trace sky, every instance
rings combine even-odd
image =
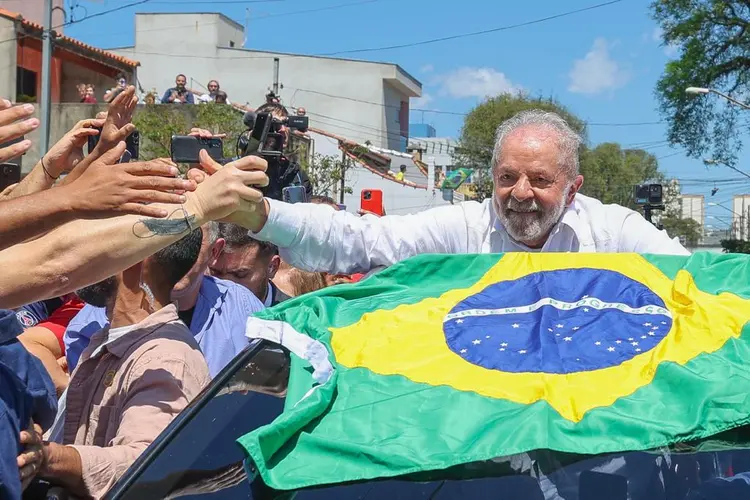
[[[412,112],[411,123],[432,123],[440,137],[458,137],[463,117],[446,113],[467,113],[487,95],[519,90],[556,99],[589,123],[590,145],[615,141],[629,147],[641,146],[657,156],[662,172],[681,181],[683,194],[704,194],[707,201],[730,206],[734,194],[750,193],[750,180],[720,165],[707,169],[700,160],[687,158],[680,148],[671,148],[666,142],[666,126],[659,115],[653,89],[667,62],[677,54],[677,48],[662,46],[658,25],[650,18],[650,0],[626,0],[572,15],[483,34],[395,49],[355,52],[361,49],[386,47],[522,24],[607,2],[602,0],[531,0],[516,2],[505,0],[333,0],[218,1],[178,0],[141,0],[141,4],[69,25],[64,33],[101,48],[133,45],[135,12],[220,12],[244,25],[249,18],[247,48],[305,54],[338,54],[342,57],[397,63],[424,85],[421,99],[412,99],[411,107],[444,112]],[[65,0],[77,6],[72,11],[75,20],[130,4],[139,0]],[[724,230],[733,215],[720,206],[706,206],[706,224]],[[738,167],[750,170],[750,157],[746,154],[741,155]],[[715,196],[710,196],[713,187],[720,187]]]

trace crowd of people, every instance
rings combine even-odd
[[[160,97],[157,90],[153,89],[139,97],[139,102],[146,104],[189,104],[204,103],[231,104],[228,98],[227,93],[220,89],[220,83],[216,80],[210,80],[207,85],[207,93],[197,93],[193,90],[187,88],[187,77],[180,73],[175,79],[175,86],[168,89]],[[114,85],[103,93],[103,102],[109,103],[128,86],[127,78],[121,75],[117,77]],[[81,103],[97,103],[96,86],[90,83],[79,83],[77,87]]]
[[[344,212],[332,199],[314,195],[307,204],[290,204],[264,197],[259,189],[269,183],[266,160],[252,155],[221,166],[202,151],[199,163],[183,177],[168,158],[120,164],[137,100],[134,87],[119,80],[107,112],[77,124],[45,154],[22,181],[0,193],[0,266],[0,413],[3,451],[0,460],[0,497],[15,498],[34,479],[61,485],[76,495],[100,498],[181,410],[248,344],[245,328],[247,316],[292,297],[357,279],[420,253],[577,252],[622,252],[684,254],[688,251],[633,211],[577,194],[584,180],[578,171],[580,137],[555,113],[526,111],[499,126],[493,160],[494,196],[489,200],[442,207],[414,215],[381,217]],[[27,134],[39,125],[32,105],[14,105],[0,100],[0,144]],[[175,86],[164,93],[162,103],[194,103],[183,75],[178,75]],[[0,150],[0,162],[19,156],[32,146],[26,139]],[[96,147],[86,156],[82,147],[90,135],[100,135]],[[211,81],[207,101],[221,98],[219,82]],[[289,113],[277,102],[265,103],[273,113]],[[191,130],[190,134],[204,136],[207,131]]]

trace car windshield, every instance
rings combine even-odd
[[[295,498],[320,500],[379,499],[453,499],[476,498],[527,499],[576,498],[580,500],[600,499],[605,491],[609,500],[635,498],[646,500],[734,499],[726,487],[742,487],[741,492],[746,495],[749,481],[740,473],[730,481],[723,478],[727,470],[750,470],[744,463],[750,459],[749,452],[731,450],[723,452],[670,454],[635,452],[605,456],[585,457],[538,452],[469,465],[453,471],[441,472],[440,481],[432,481],[430,475],[402,480],[374,481],[294,492]],[[271,421],[282,412],[289,374],[290,361],[288,352],[280,346],[264,341],[254,341],[226,367],[189,407],[179,415],[108,493],[108,499],[193,498],[266,500],[286,498],[290,495],[268,489],[259,479],[250,480],[243,465],[244,454],[235,439]],[[696,492],[719,487],[717,496],[695,496]]]

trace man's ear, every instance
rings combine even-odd
[[[567,198],[566,202],[567,206],[572,204],[575,196],[582,186],[584,179],[582,175],[578,175],[574,180],[567,194]]]
[[[226,241],[222,238],[220,238],[212,245],[211,252],[211,256],[209,262],[210,265],[214,265],[216,261],[222,253],[226,245]]]
[[[280,266],[281,260],[279,255],[275,255],[270,259],[269,263],[268,274],[269,272],[268,279],[270,280],[274,278]]]

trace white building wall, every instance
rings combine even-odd
[[[686,219],[689,218],[695,220],[703,228],[705,221],[705,197],[702,195],[686,195],[681,195],[681,202],[682,218]]]
[[[360,207],[361,191],[367,189],[379,189],[383,191],[383,199],[387,215],[405,215],[420,212],[438,206],[450,204],[442,199],[442,192],[438,190],[417,189],[403,185],[375,174],[363,167],[357,166],[351,170],[347,178],[348,184],[352,187],[353,193],[345,195],[344,202],[349,212],[356,213]]]
[[[14,102],[16,98],[17,52],[17,44],[14,42],[0,43],[0,98],[6,98]],[[0,18],[0,40],[10,40],[16,37],[15,26],[14,21],[4,18]]]
[[[137,14],[135,48],[110,49],[115,53],[139,60],[141,64],[137,75],[145,91],[156,88],[160,94],[174,85],[174,77],[181,72],[187,76],[189,87],[202,91],[209,80],[217,79],[231,102],[256,107],[264,102],[266,94],[273,83],[274,56],[280,58],[281,101],[288,107],[305,107],[312,126],[361,142],[368,140],[375,145],[392,149],[399,144],[400,124],[396,122],[399,110],[385,105],[400,106],[400,102],[421,95],[421,84],[407,75],[395,65],[321,57],[303,56],[240,49],[243,37],[241,26],[219,14]],[[237,48],[227,48],[232,40]]]
[[[750,194],[734,195],[732,206],[733,230],[733,237],[746,240],[750,238]]]

